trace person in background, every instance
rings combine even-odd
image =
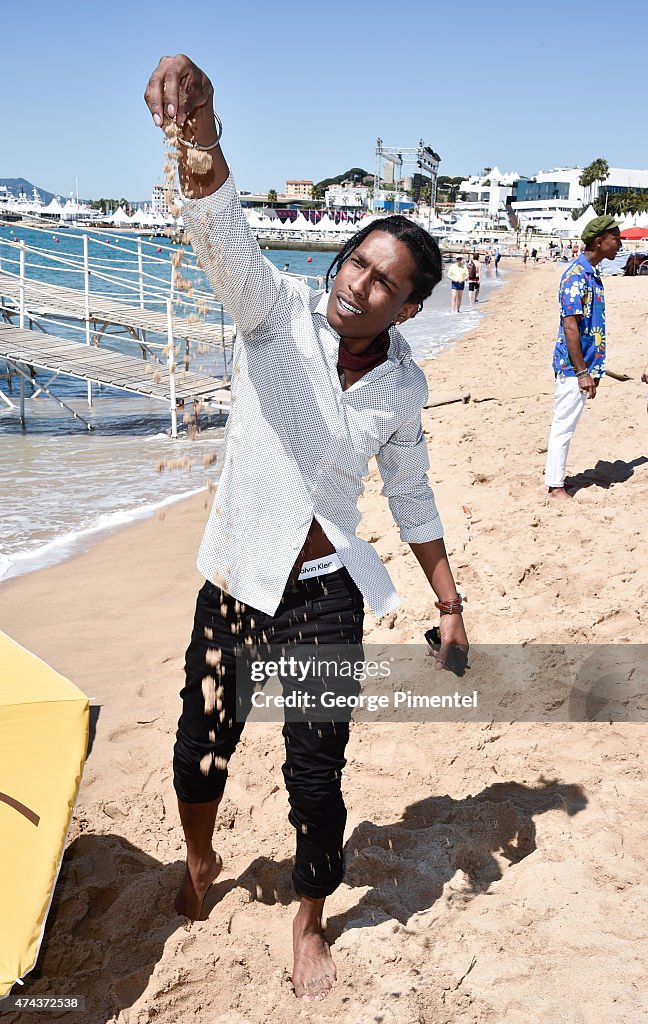
[[[494,264],[496,273],[498,272],[498,268],[501,258],[501,253],[500,248],[498,243],[494,250]]]
[[[479,253],[473,253],[467,264],[469,301],[471,305],[478,302],[480,286],[481,269],[479,263]]]
[[[529,255],[529,250],[527,246],[525,245],[523,252],[523,265],[526,267]]]
[[[462,256],[458,255],[454,263],[449,267],[447,275],[451,283],[451,311],[457,313],[460,311],[463,293],[466,281],[468,277],[468,270],[464,264]]]
[[[545,473],[545,482],[551,500],[571,500],[572,496],[565,488],[565,472],[570,443],[587,400],[596,398],[598,385],[605,371],[606,345],[605,305],[602,280],[596,268],[603,259],[614,259],[621,246],[620,229],[612,216],[600,216],[589,222],[582,233],[584,252],[568,266],[562,276],[559,289],[560,324],[552,362],[556,380],[553,418],[549,437]]]

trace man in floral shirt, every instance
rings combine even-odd
[[[559,290],[560,326],[554,352],[553,365],[556,381],[553,418],[548,444],[545,479],[551,499],[568,501],[572,497],[564,487],[566,464],[570,443],[587,399],[596,397],[598,384],[605,371],[606,340],[605,327],[605,306],[602,280],[596,268],[604,258],[613,259],[621,248],[620,229],[612,216],[601,216],[589,221],[581,235],[586,248],[567,268],[562,277]]]

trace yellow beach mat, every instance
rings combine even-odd
[[[83,769],[87,747],[89,718],[88,700],[79,689],[32,654],[0,632],[0,998],[8,993],[14,983],[32,969],[36,961]]]

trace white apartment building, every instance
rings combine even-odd
[[[507,208],[507,202],[513,195],[520,176],[517,172],[501,172],[497,166],[481,175],[472,176],[461,182],[459,192],[465,197],[455,204],[454,212],[460,215],[466,214],[475,220],[477,226],[509,227]]]
[[[168,191],[168,186],[164,185],[154,185],[152,193],[152,198],[151,211],[154,215],[159,213],[166,218],[170,215],[169,203],[167,203],[166,194]],[[182,200],[180,190],[175,188],[173,194],[173,200],[174,204],[181,205]]]
[[[368,186],[352,184],[353,183],[344,183],[329,186],[325,191],[325,202],[326,208],[369,208],[370,203],[369,190]]]

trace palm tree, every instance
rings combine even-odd
[[[273,203],[277,202],[277,193],[275,189],[270,189],[267,195],[267,199],[268,203]]]
[[[601,183],[609,177],[609,164],[604,158],[598,157],[584,169],[579,179],[579,184],[587,190],[584,199],[585,206],[590,204],[592,196],[592,185],[596,183]]]

